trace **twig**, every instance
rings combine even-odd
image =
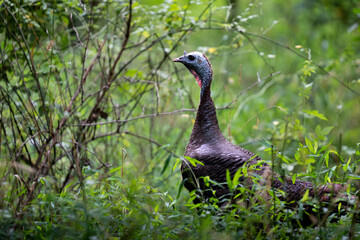
[[[126,27],[124,39],[122,43],[121,48],[109,72],[107,79],[106,87],[104,89],[101,93],[91,111],[90,112],[86,122],[91,122],[94,112],[98,109],[100,104],[108,91],[109,90],[111,85],[116,78],[118,74],[115,74],[115,70],[122,55],[125,50],[127,44],[130,37],[131,30],[132,10],[132,0],[129,0],[129,15],[126,22]]]
[[[85,47],[85,46],[82,42],[79,36],[79,34],[74,24],[72,15],[72,11],[70,11],[70,18],[73,28],[74,32],[75,30],[76,36],[80,44],[84,49]]]
[[[265,65],[270,67],[271,71],[275,71],[273,66],[270,66],[270,65],[267,61],[265,57],[263,56],[254,43],[251,38],[242,31],[240,31],[242,34],[249,42],[255,50],[260,57],[261,57],[265,64]]]
[[[240,128],[240,130],[248,124],[252,119],[256,117],[261,113],[267,110],[274,108],[281,110],[285,110],[279,106],[270,106],[268,107],[267,107],[261,110],[248,119]]]
[[[223,109],[227,109],[233,104],[237,102],[241,95],[245,94],[247,92],[257,85],[262,81],[264,81],[280,73],[280,71],[277,72],[273,73],[272,73],[264,78],[262,80],[260,77],[258,73],[257,74],[257,81],[251,85],[247,88],[240,92],[233,101],[232,101],[224,107],[223,108]]]
[[[105,125],[117,123],[127,123],[132,121],[141,119],[154,117],[159,116],[164,116],[177,114],[185,112],[194,112],[197,110],[195,109],[181,109],[170,112],[164,112],[149,114],[127,119],[125,120],[117,120],[104,122],[90,123],[86,123],[86,122],[78,124],[69,124],[65,126],[90,126]]]

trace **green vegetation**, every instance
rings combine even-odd
[[[184,50],[204,52],[212,62],[215,74],[212,89],[213,98],[217,107],[220,127],[229,140],[258,154],[280,174],[320,184],[334,182],[347,183],[347,192],[355,196],[359,190],[360,130],[360,5],[357,1],[314,0],[220,1],[197,0],[193,1],[110,1],[54,1],[0,0],[0,169],[1,178],[0,199],[0,239],[266,239],[343,239],[360,238],[360,230],[352,216],[358,212],[354,207],[336,223],[330,222],[332,216],[315,228],[303,228],[298,222],[304,202],[319,210],[317,201],[304,198],[295,211],[285,209],[285,204],[274,197],[271,206],[258,200],[251,207],[235,206],[233,210],[222,211],[215,200],[195,206],[192,202],[193,196],[183,188],[179,165],[191,131],[199,96],[199,89],[192,76],[183,67],[172,63],[172,59],[181,55]],[[227,179],[234,189],[238,186],[238,179]]]

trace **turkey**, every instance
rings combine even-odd
[[[173,62],[178,62],[183,64],[195,78],[201,89],[200,94],[200,101],[195,121],[189,142],[185,151],[185,157],[191,157],[186,160],[182,161],[181,169],[184,185],[189,191],[199,190],[204,200],[214,197],[226,203],[226,199],[231,198],[231,192],[227,184],[227,180],[226,176],[228,171],[232,179],[238,170],[245,168],[249,174],[239,178],[240,182],[249,189],[254,189],[254,187],[261,190],[255,192],[257,196],[267,201],[271,198],[267,191],[273,188],[278,189],[284,192],[282,199],[294,204],[300,200],[308,190],[308,197],[316,197],[323,202],[328,202],[339,195],[343,188],[340,184],[326,185],[314,187],[311,182],[297,180],[294,182],[289,178],[281,179],[279,175],[273,173],[269,165],[264,162],[260,157],[249,151],[233,144],[226,140],[219,127],[214,103],[211,97],[211,91],[210,89],[213,76],[212,66],[207,57],[203,54],[199,52],[186,53],[185,51],[184,55],[173,60]],[[191,159],[194,159],[200,162],[194,166]],[[193,202],[198,203],[202,199],[196,198]],[[205,180],[209,177],[211,181]]]

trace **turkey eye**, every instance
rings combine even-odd
[[[189,55],[188,57],[190,61],[196,60],[195,59],[195,57],[193,55]]]

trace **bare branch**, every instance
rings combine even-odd
[[[250,86],[239,93],[236,98],[224,107],[220,109],[226,109],[230,108],[231,105],[237,102],[241,95],[245,94],[247,92],[257,85],[262,81],[264,81],[274,76],[275,75],[279,74],[281,72],[274,72],[276,73],[272,73],[264,78],[265,79],[261,79],[258,73],[257,74],[257,81],[251,85]]]
[[[144,115],[124,120],[117,120],[104,122],[90,123],[86,123],[86,122],[78,124],[69,124],[66,126],[92,126],[105,125],[119,123],[126,123],[137,120],[142,119],[160,116],[164,116],[177,114],[185,112],[194,112],[197,110],[195,109],[181,109],[170,112],[154,113],[152,114]]]

